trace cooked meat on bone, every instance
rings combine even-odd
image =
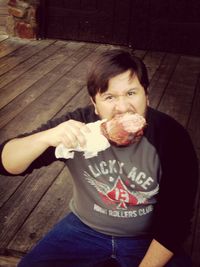
[[[101,130],[103,135],[110,141],[116,144],[117,145],[127,145],[138,141],[143,134],[143,130],[146,125],[146,121],[144,117],[136,113],[135,114],[131,113],[125,113],[123,114],[118,114],[114,117],[111,119],[106,121],[101,124]]]

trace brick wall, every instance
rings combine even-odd
[[[6,34],[6,20],[8,15],[7,0],[1,0],[0,3],[0,34]]]
[[[37,9],[39,5],[39,0],[9,0],[8,3],[8,14],[6,25],[6,30],[8,35],[22,38],[35,39],[37,35],[38,24],[37,23]]]

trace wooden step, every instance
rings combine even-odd
[[[20,258],[7,256],[0,256],[0,267],[16,267],[18,263],[20,260]]]

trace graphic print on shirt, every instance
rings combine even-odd
[[[159,192],[159,187],[158,183],[154,188],[155,183],[153,177],[148,177],[144,171],[138,171],[135,166],[128,171],[128,175],[125,176],[124,171],[124,167],[125,167],[123,162],[116,162],[116,160],[111,160],[109,162],[101,161],[97,167],[96,163],[94,166],[90,165],[88,166],[91,173],[85,171],[84,174],[85,178],[90,185],[97,191],[101,199],[105,206],[113,209],[114,210],[124,211],[128,210],[132,207],[142,204],[152,209],[152,202],[149,200]],[[103,213],[103,208],[102,211],[100,206],[98,210]],[[98,209],[98,205],[95,205],[95,209]],[[105,211],[104,214],[109,214],[109,212]],[[104,176],[107,179],[103,179]],[[140,190],[137,189],[140,188]]]

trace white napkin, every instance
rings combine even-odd
[[[106,120],[99,120],[93,123],[88,123],[87,126],[91,131],[92,132],[86,133],[82,131],[86,139],[86,144],[84,147],[80,147],[79,145],[75,148],[70,149],[65,147],[63,144],[59,144],[56,148],[55,150],[55,154],[56,158],[66,158],[66,159],[70,158],[74,158],[74,151],[83,152],[84,152],[84,156],[86,159],[91,158],[95,156],[97,156],[98,152],[99,152],[106,149],[111,146],[107,139],[104,135],[102,135],[100,128],[100,124]]]

